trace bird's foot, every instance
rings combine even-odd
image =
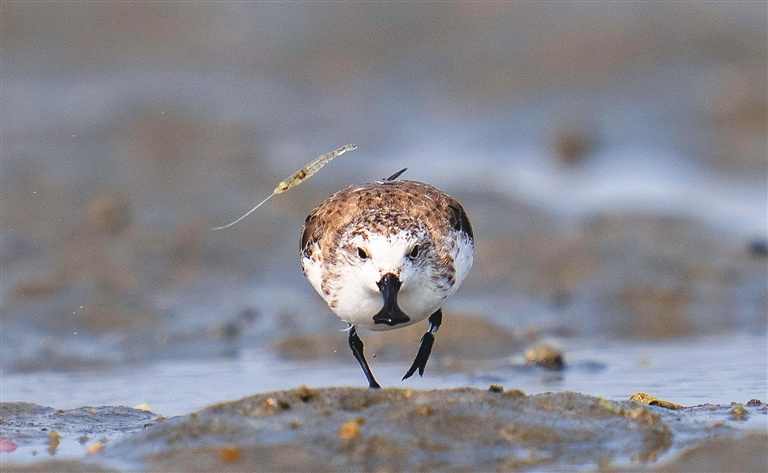
[[[410,377],[418,370],[420,376],[423,376],[425,367],[430,355],[435,338],[434,333],[428,332],[423,335],[417,355],[413,363],[402,379],[404,380]]]
[[[382,388],[376,380],[364,356],[364,346],[362,341],[357,334],[355,326],[350,326],[349,335],[349,344],[354,356],[362,368],[369,383],[369,388],[374,389]]]

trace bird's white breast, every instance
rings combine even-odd
[[[311,284],[338,317],[350,324],[371,330],[380,331],[404,327],[421,321],[433,314],[458,288],[468,274],[473,264],[473,242],[464,232],[454,231],[444,241],[449,246],[450,268],[431,265],[405,265],[397,266],[396,261],[402,261],[402,257],[406,252],[406,244],[396,238],[371,238],[375,243],[370,251],[376,251],[383,268],[362,264],[353,264],[338,258],[332,267],[318,257],[302,257],[302,267]],[[395,272],[403,283],[397,297],[399,306],[410,318],[409,322],[393,326],[373,323],[373,316],[382,309],[383,301],[382,295],[375,284],[382,277],[382,272]]]

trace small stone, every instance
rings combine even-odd
[[[528,362],[542,367],[546,369],[555,371],[563,369],[565,365],[563,356],[561,351],[550,346],[541,344],[530,347],[525,350],[525,357]]]
[[[340,439],[345,440],[351,440],[359,437],[360,433],[360,426],[364,421],[361,417],[360,419],[352,420],[345,422],[341,427],[339,434]]]
[[[676,403],[660,399],[642,392],[639,392],[632,395],[629,400],[639,402],[650,405],[656,405],[664,408],[676,410],[681,409],[685,406]]]
[[[53,430],[48,433],[49,441],[49,445],[48,449],[51,456],[55,455],[58,447],[60,443],[60,434],[55,430]]]
[[[504,389],[503,386],[495,384],[491,384],[489,388],[489,391],[493,393],[503,393]]]
[[[91,445],[87,448],[86,452],[88,455],[92,455],[100,452],[103,450],[104,446],[102,443],[98,442]]]
[[[261,402],[262,406],[266,411],[273,412],[277,412],[290,409],[290,404],[286,401],[282,399],[277,399],[273,397],[267,397]]]
[[[314,400],[318,397],[318,390],[311,389],[306,386],[299,386],[295,391],[296,397],[300,399],[302,402],[306,403],[310,402]]]
[[[740,404],[732,408],[730,412],[733,420],[738,421],[743,421],[747,419],[749,412],[747,408]]]
[[[220,447],[218,456],[220,461],[224,463],[232,463],[240,461],[242,455],[240,447],[228,445]]]

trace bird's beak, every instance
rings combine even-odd
[[[397,298],[398,292],[401,286],[401,282],[395,274],[391,273],[386,273],[377,284],[379,289],[382,294],[384,303],[382,308],[373,318],[375,324],[384,324],[392,326],[403,323],[409,322],[410,318],[400,309],[397,303]]]

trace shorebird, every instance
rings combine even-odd
[[[364,345],[357,332],[358,328],[376,331],[391,330],[408,326],[428,318],[429,328],[422,338],[414,361],[402,379],[407,379],[417,371],[422,377],[442,318],[441,306],[458,288],[472,267],[474,246],[472,227],[465,211],[458,201],[432,186],[420,182],[397,179],[404,169],[386,179],[339,191],[314,209],[305,220],[300,239],[301,265],[305,276],[335,314],[348,324],[349,347],[364,372],[370,388],[380,388],[364,356]]]

